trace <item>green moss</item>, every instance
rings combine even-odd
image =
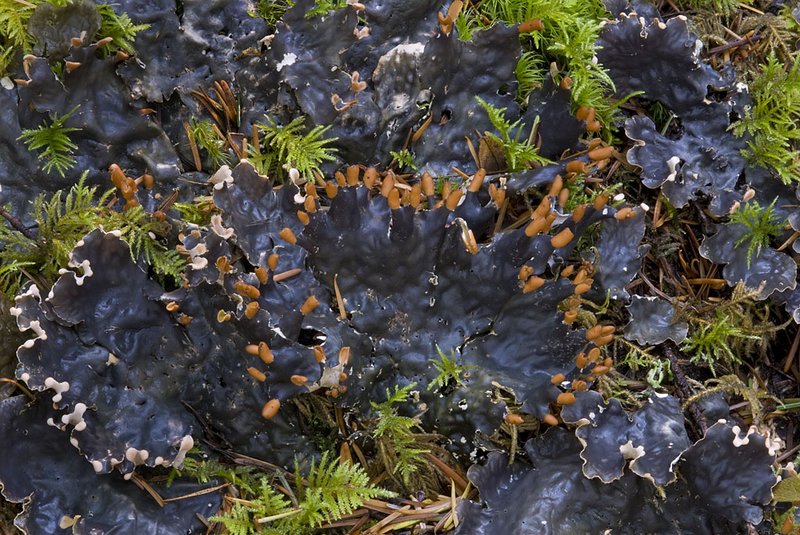
[[[682,0],[676,3],[680,8],[702,11],[711,13],[725,17],[728,17],[737,11],[740,6],[752,4],[752,0]]]
[[[517,171],[529,168],[530,164],[545,165],[551,161],[540,156],[532,141],[536,130],[536,124],[532,125],[530,135],[526,138],[522,136],[523,127],[521,119],[512,123],[505,118],[506,108],[496,108],[479,97],[474,97],[486,112],[494,128],[498,131],[499,135],[489,132],[483,134],[504,148],[507,167],[509,171]]]
[[[545,79],[546,67],[545,59],[541,55],[534,51],[527,51],[522,53],[515,68],[515,76],[518,82],[517,96],[520,102],[524,102],[532,91],[541,87]]]
[[[149,28],[150,24],[135,24],[126,13],[117,14],[111,4],[102,3],[96,6],[97,11],[101,18],[101,27],[97,34],[99,39],[110,37],[114,40],[106,46],[112,48],[117,48],[131,55],[135,53],[133,42],[138,32],[143,31]]]
[[[690,326],[689,337],[681,344],[681,350],[689,357],[692,364],[708,368],[715,377],[719,368],[728,371],[735,369],[741,363],[744,356],[758,354],[765,355],[771,339],[791,322],[791,317],[784,325],[775,325],[770,319],[770,306],[757,301],[759,290],[747,290],[743,282],[734,288],[731,297],[716,303],[697,314],[690,314],[686,316]]]
[[[257,123],[257,127],[264,133],[263,147],[253,144],[249,146],[250,151],[248,158],[261,174],[276,177],[282,177],[288,169],[293,168],[297,169],[301,177],[309,177],[315,172],[319,172],[319,167],[323,162],[336,160],[334,156],[336,149],[328,146],[338,138],[325,138],[324,134],[329,130],[331,126],[316,126],[309,131],[305,132],[305,117],[297,117],[286,125],[281,126],[268,117],[266,122]]]
[[[795,60],[787,65],[772,52],[750,84],[750,91],[754,102],[746,112],[745,117],[732,126],[734,133],[739,136],[748,135],[747,148],[743,153],[752,163],[772,168],[785,184],[800,180],[800,110],[800,62]]]
[[[224,138],[221,133],[210,120],[202,120],[190,119],[188,133],[198,148],[206,153],[214,170],[222,165],[230,163],[230,156],[225,149],[226,143]]]
[[[249,14],[254,17],[261,17],[269,26],[274,26],[287,10],[291,8],[294,4],[294,0],[259,0],[255,10]]]
[[[392,164],[397,166],[398,170],[408,169],[414,172],[418,171],[418,167],[414,160],[414,154],[408,149],[403,149],[399,151],[390,151],[390,155],[392,156]]]
[[[77,110],[80,106],[76,106],[64,115],[54,114],[51,123],[47,125],[41,125],[34,129],[25,129],[16,140],[24,142],[29,152],[42,149],[37,158],[44,163],[42,169],[48,173],[54,170],[63,177],[65,172],[73,167],[77,161],[72,157],[78,147],[70,138],[69,134],[80,130],[79,128],[67,127],[63,125]]]
[[[285,495],[277,490],[272,477],[266,475],[256,478],[250,475],[245,479],[240,479],[237,487],[240,497],[233,500],[233,508],[221,515],[213,516],[209,520],[223,524],[230,534],[248,535],[258,533],[264,535],[305,535],[316,532],[321,525],[340,519],[362,506],[367,499],[394,497],[394,493],[371,484],[368,476],[362,467],[330,456],[325,452],[319,461],[313,461],[304,479],[299,464],[295,465],[294,488],[285,492],[294,492],[295,504]]]
[[[412,390],[416,387],[414,382],[402,388],[395,387],[393,394],[387,389],[386,393],[387,399],[381,403],[371,402],[372,407],[376,412],[376,420],[371,429],[372,436],[375,440],[383,464],[391,473],[392,477],[399,476],[398,483],[407,488],[414,487],[422,488],[420,484],[412,484],[415,477],[424,470],[427,463],[421,454],[430,453],[431,449],[419,447],[418,432],[420,425],[419,418],[403,416],[399,414],[397,406],[408,401]]]
[[[774,206],[777,201],[777,197],[770,205],[765,208],[761,207],[757,201],[747,202],[729,216],[731,222],[746,226],[747,233],[737,240],[733,246],[737,247],[747,245],[747,263],[749,269],[753,255],[759,255],[763,248],[769,246],[770,241],[782,232],[784,223],[780,217],[774,213]]]
[[[201,196],[193,199],[192,203],[174,203],[173,208],[180,213],[181,219],[185,222],[195,224],[199,226],[205,226],[210,224],[212,214],[219,212],[211,196]]]
[[[322,16],[326,15],[331,11],[344,8],[348,5],[346,0],[316,0],[314,8],[306,12],[304,16],[308,19],[318,16]]]
[[[453,387],[464,386],[463,379],[470,370],[478,367],[458,364],[455,355],[455,351],[451,350],[450,355],[445,354],[438,345],[436,347],[439,359],[431,361],[431,364],[437,372],[437,376],[432,380],[428,386],[428,390],[437,390],[441,392]]]
[[[472,40],[474,32],[480,30],[482,26],[478,19],[474,14],[466,10],[461,10],[453,23],[458,37],[462,41],[468,41]]]
[[[698,326],[692,334],[681,346],[681,350],[691,355],[690,360],[691,364],[707,366],[711,371],[716,376],[716,366],[720,360],[729,368],[742,363],[739,355],[734,352],[730,344],[731,339],[749,337],[742,330],[732,324],[731,318],[723,314],[718,314],[715,321]]]
[[[521,35],[523,54],[516,70],[520,87],[519,97],[523,103],[530,91],[536,87],[536,82],[543,79],[548,69],[556,74],[556,83],[565,75],[571,78],[571,96],[574,107],[585,106],[595,108],[600,121],[606,128],[612,124],[617,112],[607,95],[613,90],[613,83],[604,69],[595,62],[596,43],[601,30],[601,23],[608,14],[600,0],[485,0],[468,5],[461,21],[456,20],[456,28],[470,34],[478,27],[484,27],[500,22],[510,25],[518,24],[533,19],[540,19],[543,29]]]
[[[25,53],[30,53],[35,40],[27,31],[27,24],[35,9],[37,1],[31,2],[15,0],[0,0],[0,75],[4,75],[11,63],[16,50]]]
[[[65,195],[60,190],[48,200],[42,195],[35,200],[33,214],[38,227],[38,235],[32,239],[6,225],[0,225],[0,290],[11,298],[27,280],[49,285],[55,282],[61,269],[67,267],[70,253],[76,245],[87,233],[102,226],[106,231],[119,230],[122,238],[130,245],[132,258],[137,261],[141,258],[150,265],[158,276],[179,279],[186,262],[176,250],[167,247],[159,237],[169,225],[155,219],[139,205],[121,213],[106,207],[115,190],[110,190],[97,198],[97,187],[86,187],[84,177]]]

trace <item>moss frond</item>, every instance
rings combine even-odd
[[[286,125],[278,125],[275,121],[268,117],[267,122],[257,123],[257,127],[264,133],[264,142],[267,146],[266,150],[272,152],[273,156],[269,157],[269,170],[283,177],[283,171],[292,168],[297,169],[301,176],[309,176],[315,171],[319,171],[319,166],[326,161],[333,161],[336,149],[328,146],[338,138],[328,138],[322,137],[331,127],[318,125],[305,133],[305,117],[296,118]]]
[[[754,334],[749,333],[737,324],[735,317],[724,310],[717,310],[715,317],[712,321],[702,322],[695,321],[691,335],[681,344],[681,350],[689,355],[691,364],[708,367],[712,374],[716,377],[717,373],[716,368],[720,363],[728,371],[742,362],[736,343],[744,341],[757,341],[761,338]]]
[[[35,39],[27,32],[27,24],[34,11],[36,6],[40,2],[30,2],[22,0],[0,0],[0,44],[5,49],[11,49],[16,48],[27,53],[31,51]]]
[[[122,238],[129,243],[133,260],[141,258],[159,275],[178,279],[185,266],[185,259],[174,249],[167,248],[157,237],[163,232],[163,223],[154,218],[139,205],[123,212],[109,212],[106,216],[108,230],[119,230],[122,234]]]
[[[314,7],[306,12],[304,16],[307,19],[313,18],[317,16],[325,16],[331,11],[343,8],[347,6],[347,0],[316,0]]]
[[[417,172],[418,167],[414,160],[414,154],[408,149],[403,149],[399,151],[390,151],[390,155],[392,156],[392,163],[397,165],[399,170],[406,168],[412,171]]]
[[[261,476],[257,483],[246,487],[238,486],[242,497],[235,499],[232,508],[224,514],[211,517],[211,521],[222,523],[230,533],[281,535],[303,535],[314,532],[323,524],[337,521],[362,506],[369,499],[395,497],[394,493],[371,484],[368,476],[362,467],[324,453],[318,462],[313,460],[306,476],[302,475],[299,463],[295,463],[294,487],[297,500],[296,506],[274,485],[271,476]],[[201,462],[219,464],[212,461]]]
[[[392,478],[403,487],[411,487],[412,481],[424,468],[427,463],[421,456],[432,451],[428,448],[421,447],[420,422],[418,417],[410,417],[400,415],[396,406],[406,402],[416,384],[412,383],[402,388],[395,387],[394,393],[387,389],[386,393],[387,399],[382,403],[370,402],[376,413],[376,418],[374,424],[371,428],[371,434],[377,443],[379,454],[384,466],[391,471]]]
[[[11,65],[14,55],[14,48],[10,46],[6,46],[0,45],[0,76],[6,73]]]
[[[192,203],[181,203],[177,202],[173,204],[173,208],[181,214],[181,219],[185,222],[195,224],[199,226],[205,226],[211,223],[211,217],[214,213],[218,213],[219,209],[215,205],[211,196],[201,196],[193,199]]]
[[[98,33],[98,37],[103,38],[110,37],[114,40],[106,46],[119,49],[131,55],[135,53],[133,43],[138,32],[146,30],[151,26],[148,24],[134,24],[127,13],[117,14],[111,4],[105,3],[96,5],[96,9],[101,18],[101,27]]]
[[[0,288],[5,296],[11,301],[21,288],[25,281],[24,277],[23,270],[34,265],[34,262],[12,260],[4,261],[3,252],[0,252]],[[0,229],[0,242],[5,242],[7,228],[3,226]]]
[[[485,135],[504,147],[507,167],[511,171],[517,171],[528,168],[530,164],[536,164],[543,165],[551,162],[547,159],[540,156],[531,139],[536,130],[536,124],[531,127],[531,135],[526,138],[522,138],[523,125],[521,119],[512,123],[505,118],[506,108],[496,108],[479,97],[475,97],[486,112],[494,128],[499,132],[500,136],[486,131]]]
[[[51,284],[58,278],[59,269],[67,267],[69,256],[79,240],[92,230],[102,226],[106,231],[119,230],[122,238],[130,245],[132,258],[137,261],[141,258],[160,276],[178,280],[185,266],[185,259],[175,250],[167,247],[159,237],[165,233],[164,223],[154,218],[140,206],[121,212],[114,211],[106,206],[113,193],[112,189],[97,198],[97,187],[90,187],[85,184],[86,173],[65,195],[61,190],[48,199],[42,194],[34,201],[33,214],[38,226],[38,236],[32,240],[5,225],[0,225],[0,268],[3,274],[0,278],[0,291],[12,297],[28,275]]]
[[[301,512],[292,522],[318,527],[327,522],[331,522],[343,517],[362,506],[365,500],[381,497],[387,498],[395,496],[394,493],[370,484],[368,475],[361,466],[330,457],[326,451],[317,464],[313,462],[306,478],[308,486],[299,485],[301,502],[300,507]],[[299,479],[299,468],[296,468],[296,475]]]
[[[41,125],[35,129],[25,129],[17,139],[23,141],[29,151],[44,149],[38,154],[38,159],[45,162],[42,169],[48,173],[54,170],[63,177],[65,172],[75,166],[76,160],[72,157],[78,147],[70,138],[69,134],[80,130],[79,128],[67,127],[63,125],[77,110],[80,106],[76,106],[64,115],[54,114],[50,125]]]
[[[771,167],[785,184],[800,180],[800,108],[800,62],[796,59],[787,66],[772,52],[750,85],[750,91],[754,102],[746,112],[745,117],[733,125],[732,129],[737,136],[749,135],[748,146],[744,153],[754,164]]]
[[[259,0],[255,10],[249,14],[252,16],[262,18],[269,26],[274,26],[287,10],[291,8],[294,4],[294,0]]]
[[[254,167],[259,174],[265,176],[276,176],[282,174],[276,153],[271,150],[262,150],[259,144],[252,143],[247,145],[247,159]]]
[[[445,354],[437,344],[436,348],[439,359],[431,361],[431,365],[436,369],[437,375],[428,386],[428,390],[437,390],[442,391],[452,387],[464,385],[463,379],[470,369],[478,368],[477,366],[459,365],[455,356],[455,350],[451,350],[450,355]]]
[[[546,64],[541,55],[533,51],[527,51],[522,53],[515,68],[515,75],[518,82],[517,98],[521,102],[525,102],[532,91],[542,86],[545,78],[546,68]]]
[[[747,233],[737,240],[733,246],[738,247],[747,244],[747,263],[749,269],[753,255],[758,256],[763,248],[769,246],[770,241],[781,233],[783,229],[783,222],[779,216],[773,212],[777,198],[769,206],[761,207],[757,201],[750,201],[740,206],[730,217],[731,223],[738,223],[746,227]]]
[[[523,49],[522,64],[517,67],[520,95],[524,99],[532,81],[545,76],[547,67],[552,65],[556,73],[560,72],[571,78],[571,97],[574,107],[584,106],[596,108],[597,118],[605,127],[612,124],[619,113],[607,97],[614,89],[612,81],[602,66],[596,63],[596,43],[601,30],[601,23],[608,13],[600,0],[560,0],[552,2],[547,0],[484,0],[469,5],[465,12],[463,21],[456,20],[457,28],[463,28],[471,34],[476,26],[485,27],[500,22],[512,25],[535,19],[541,20],[543,29],[521,35]],[[534,72],[535,65],[541,68],[537,76]]]
[[[260,485],[259,478],[255,476],[253,467],[224,464],[212,459],[204,458],[202,452],[197,448],[193,448],[188,453],[181,468],[172,467],[167,480],[167,485],[170,486],[176,477],[188,477],[194,479],[199,483],[207,484],[213,479],[223,479],[229,482],[241,491],[254,494]]]
[[[226,143],[223,135],[210,120],[201,120],[191,119],[189,123],[189,134],[198,148],[205,151],[210,161],[213,168],[217,168],[222,165],[230,163],[230,156],[225,149]]]
[[[224,525],[229,535],[248,535],[257,533],[256,527],[251,518],[251,513],[250,509],[236,502],[228,512],[222,515],[216,515],[209,518],[210,521],[220,523]]]
[[[469,11],[465,10],[461,10],[458,15],[454,23],[454,24],[459,40],[464,41],[468,41],[472,40],[474,32],[480,30],[482,26],[478,19]]]
[[[749,0],[681,0],[676,4],[684,9],[688,8],[694,10],[698,10],[728,17],[736,12],[742,4],[747,5],[753,3]]]

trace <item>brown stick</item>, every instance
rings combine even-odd
[[[763,35],[757,34],[755,35],[736,40],[717,47],[713,48],[709,50],[709,55],[712,56],[724,51],[727,50],[748,44],[752,44],[762,39]]]
[[[28,238],[35,241],[37,239],[36,235],[31,232],[18,218],[1,207],[0,208],[0,215],[8,221],[14,229],[18,231]]]
[[[670,362],[672,372],[682,400],[684,401],[692,397],[693,393],[692,389],[688,383],[685,375],[679,365],[677,355],[672,344],[664,344],[664,352]],[[708,427],[705,417],[695,403],[688,406],[688,409],[702,432],[702,435],[706,433]]]

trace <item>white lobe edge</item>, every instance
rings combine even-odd
[[[293,65],[297,59],[297,55],[291,52],[285,54],[281,61],[276,65],[276,70],[281,71],[285,67]]]
[[[125,458],[136,466],[144,464],[149,457],[149,453],[146,449],[139,450],[130,446],[125,453]]]
[[[40,326],[40,322],[38,320],[30,321],[29,328],[36,334],[38,339],[45,340],[47,339],[47,335],[43,328]],[[29,341],[32,345],[33,340],[27,340],[26,345]]]
[[[53,377],[47,377],[44,382],[45,388],[54,390],[56,394],[53,396],[52,400],[55,404],[61,401],[63,393],[69,391],[70,385],[68,381],[60,382],[56,381]]]
[[[645,451],[643,446],[641,445],[634,447],[632,441],[628,439],[628,442],[619,446],[620,453],[625,459],[633,461],[645,455]]]
[[[742,433],[742,429],[738,425],[734,425],[732,428],[734,435],[733,443],[734,447],[740,447],[749,443],[749,438],[751,434],[752,427],[745,436],[740,438],[740,434]]]
[[[74,410],[70,413],[62,415],[61,420],[63,424],[73,425],[76,431],[80,432],[86,429],[86,423],[83,416],[87,409],[87,406],[83,403],[77,403],[74,408]]]
[[[192,260],[191,264],[191,268],[195,270],[200,270],[205,268],[208,264],[208,260],[201,256],[208,251],[206,245],[203,243],[199,243],[192,248],[193,249],[188,249],[187,252],[190,256]]]
[[[191,435],[185,435],[181,440],[178,451],[172,463],[176,468],[181,468],[185,459],[185,457],[188,452],[194,445],[194,441]]]
[[[678,170],[679,170],[678,165],[680,162],[680,158],[677,156],[673,156],[665,162],[668,167],[670,172],[665,181],[670,182],[674,182],[677,176]]]
[[[233,183],[233,179],[231,170],[228,165],[223,165],[220,169],[213,174],[208,180],[209,183],[213,184],[213,188],[218,191],[222,190],[224,185],[229,185]]]
[[[59,274],[62,275],[69,273],[73,273],[75,280],[76,285],[81,286],[83,285],[85,278],[93,276],[93,271],[89,260],[85,259],[79,263],[75,263],[72,259],[69,263],[69,267],[76,268],[81,268],[83,275],[79,276],[76,273],[64,268],[59,269]]]
[[[211,218],[210,226],[213,232],[214,232],[219,236],[224,239],[228,239],[232,237],[234,233],[234,228],[225,228],[222,222],[222,216],[219,214],[214,214]]]

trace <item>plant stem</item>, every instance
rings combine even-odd
[[[673,375],[677,387],[683,400],[691,398],[693,394],[692,389],[689,384],[683,371],[679,364],[675,348],[672,344],[664,344],[664,352],[670,362]],[[707,423],[705,417],[695,403],[687,407],[704,436],[707,430]]]
[[[10,223],[12,227],[21,233],[27,238],[36,242],[37,236],[21,222],[18,218],[1,207],[0,208],[0,215],[4,218]]]

